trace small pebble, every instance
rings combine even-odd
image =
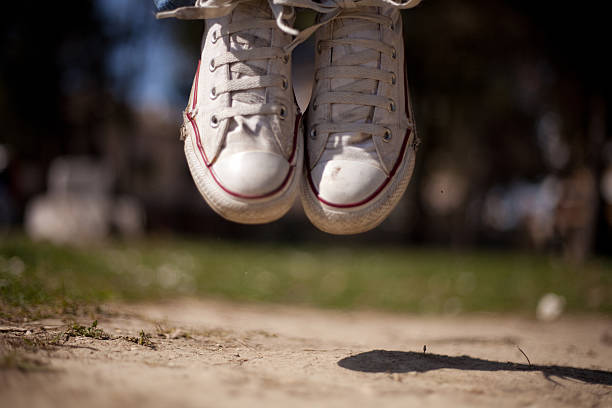
[[[562,314],[564,310],[566,302],[565,298],[556,294],[552,293],[548,293],[541,297],[538,303],[536,311],[536,316],[538,320],[545,321],[552,321],[558,319]]]

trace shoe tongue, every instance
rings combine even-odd
[[[253,150],[270,151],[280,153],[279,148],[274,141],[275,130],[270,127],[269,120],[259,114],[249,116],[237,116],[229,119],[226,138],[226,145],[222,154],[228,155],[245,150]],[[250,50],[255,48],[270,47],[272,39],[272,30],[268,28],[246,30],[230,35],[230,51]],[[256,19],[273,19],[267,0],[257,0],[240,4],[232,13],[232,22],[252,21]],[[252,60],[230,64],[232,80],[247,76],[255,77],[269,74],[268,69],[268,60]],[[242,106],[246,107],[256,104],[260,105],[266,102],[266,94],[265,87],[243,91],[232,92],[232,106],[238,108]],[[247,74],[245,71],[252,71]]]
[[[337,45],[333,47],[331,66],[345,66],[350,65],[374,68],[378,68],[380,59],[379,53],[372,49],[355,45]],[[380,40],[379,24],[363,19],[342,18],[334,21],[334,31],[332,39],[354,39]],[[368,106],[348,104],[331,104],[331,117],[333,122],[340,123],[371,123],[374,113],[374,108]],[[331,80],[331,91],[337,91],[356,92],[369,95],[377,94],[378,81],[369,79],[360,79],[340,78]],[[374,150],[373,142],[369,136],[359,133],[341,132],[330,135],[330,138],[344,144],[359,145],[364,146],[371,144],[370,149],[363,150],[369,150],[371,154]],[[377,13],[376,7],[365,7],[358,10],[368,13]]]
[[[272,29],[249,29],[230,35],[230,51],[235,51],[248,50],[256,48],[270,47],[272,38]],[[242,4],[235,9],[232,15],[232,22],[252,21],[255,19],[269,19],[271,16],[267,0],[257,0]],[[254,76],[267,75],[268,60],[251,60],[251,61],[235,63],[230,65],[230,69],[234,68],[231,74],[233,79],[237,79],[245,76]],[[265,102],[265,88],[259,88],[246,91],[233,92],[233,106],[259,104]],[[242,72],[234,72],[242,66]],[[249,71],[249,66],[251,71],[256,71],[247,74],[244,70]],[[243,66],[248,64],[248,68]]]

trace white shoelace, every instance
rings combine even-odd
[[[279,7],[287,7],[291,9],[295,7],[310,9],[322,14],[322,16],[317,24],[309,27],[300,32],[291,28],[292,32],[280,26],[281,30],[296,36],[292,42],[284,48],[289,52],[292,51],[295,47],[306,40],[319,28],[329,23],[340,15],[345,9],[355,9],[360,7],[377,6],[391,6],[400,9],[406,9],[415,7],[423,0],[401,0],[397,1],[391,0],[268,0],[274,4],[277,11]]]
[[[372,108],[381,108],[393,112],[397,109],[396,102],[388,97],[370,93],[372,88],[379,89],[378,82],[383,82],[393,85],[397,82],[397,73],[366,66],[371,61],[377,66],[382,54],[394,60],[397,56],[397,49],[379,40],[355,38],[348,37],[361,29],[371,30],[372,23],[393,30],[393,22],[390,17],[366,11],[362,9],[346,10],[335,18],[340,20],[349,19],[354,23],[335,30],[333,39],[320,41],[317,45],[317,53],[326,48],[343,47],[356,47],[362,51],[335,57],[329,66],[319,69],[315,74],[317,80],[353,79],[353,81],[318,94],[313,102],[313,110],[324,104],[339,104],[356,106],[355,108],[345,109],[334,119],[328,122],[318,123],[311,127],[310,135],[313,139],[323,134],[340,133],[356,133],[380,137],[387,142],[391,137],[391,130],[382,124],[372,123]],[[402,126],[410,128],[411,124],[406,121]],[[349,143],[352,138],[342,138]],[[363,137],[358,137],[358,142],[362,141]],[[359,24],[361,20],[366,24]]]
[[[293,49],[308,38],[320,27],[338,18],[361,19],[385,25],[393,24],[388,17],[377,14],[360,12],[359,7],[387,5],[402,9],[416,7],[422,0],[407,0],[398,2],[391,0],[267,0],[276,20],[255,19],[231,24],[221,33],[212,34],[222,36],[262,28],[271,28],[275,25],[285,33],[295,36],[291,43],[282,48],[266,45],[250,49],[238,51],[234,50],[214,57],[209,63],[209,69],[214,70],[223,65],[230,64],[231,72],[237,74],[238,78],[216,86],[210,96],[215,98],[220,94],[230,92],[234,98],[251,104],[247,106],[227,107],[214,115],[214,127],[221,121],[239,115],[277,114],[283,118],[287,109],[277,104],[264,104],[257,95],[247,92],[250,90],[274,86],[286,88],[288,80],[280,75],[269,75],[263,70],[247,63],[256,60],[280,58],[285,62]],[[370,79],[394,83],[396,74],[359,66],[364,60],[348,55],[338,60],[335,65],[319,70],[317,78],[355,78],[354,83],[339,90],[328,92],[318,96],[314,104],[345,104],[371,106],[395,110],[394,102],[385,97],[365,94],[358,91],[360,81]],[[158,13],[157,18],[202,19],[218,18],[229,14],[241,4],[252,0],[197,0],[194,6]],[[361,132],[386,137],[389,130],[383,126],[370,123],[330,123],[318,123],[315,132],[327,133],[338,132]],[[373,50],[378,54],[383,53],[393,57],[396,51],[390,46],[379,41],[349,38],[325,41],[319,46],[330,47],[342,45],[363,47]],[[287,22],[294,16],[294,7],[311,9],[323,14],[318,23],[300,32],[291,27]],[[253,41],[258,41],[258,37],[248,34],[241,34],[252,37]]]
[[[260,29],[267,30],[279,27],[279,20],[287,27],[285,20],[293,18],[293,9],[288,12],[281,6],[274,6],[276,20],[262,17],[266,12],[252,4],[247,5],[251,0],[198,0],[194,7],[182,7],[171,11],[158,13],[157,18],[175,17],[181,19],[207,19],[223,17],[231,13],[240,5],[244,5],[243,12],[252,14],[252,18],[245,19],[231,23],[219,30],[212,32],[212,41],[216,42],[224,37],[229,37],[229,50],[202,62],[202,68],[212,72],[229,64],[230,78],[216,85],[211,89],[209,98],[214,99],[228,92],[231,96],[230,106],[221,109],[212,115],[210,125],[216,128],[226,120],[239,116],[266,115],[277,115],[284,120],[288,114],[287,107],[278,103],[267,103],[263,95],[267,92],[254,92],[271,87],[287,89],[289,85],[289,79],[279,74],[270,74],[267,69],[262,67],[261,60],[279,59],[285,64],[289,62],[289,55],[284,48],[271,46],[271,36],[264,38],[256,34]],[[245,7],[253,7],[250,11]],[[272,0],[268,3],[273,7]],[[233,102],[243,102],[238,105]]]
[[[240,4],[252,0],[197,0],[193,6],[182,7],[172,10],[157,13],[157,18],[174,18],[191,20],[217,18],[225,16],[231,13]],[[283,4],[278,0],[267,0],[276,19],[277,26],[284,32],[291,35],[298,35],[299,32],[286,23],[293,17],[294,13],[293,8],[288,4]],[[309,7],[305,5],[297,7]],[[310,0],[301,0],[305,2]]]
[[[277,25],[275,20],[253,18],[252,20],[245,20],[229,24],[220,31],[212,32],[214,42],[225,36],[237,35],[253,47],[241,50],[233,48],[229,51],[215,56],[208,61],[208,69],[213,71],[225,65],[229,65],[232,78],[214,86],[211,90],[210,98],[215,99],[220,95],[230,92],[232,103],[227,107],[213,114],[212,120],[218,122],[237,116],[262,115],[279,115],[283,120],[287,114],[287,108],[277,103],[267,103],[262,93],[251,92],[255,90],[276,87],[287,89],[289,85],[288,79],[279,74],[269,74],[267,69],[257,65],[258,61],[278,58],[285,63],[289,62],[283,48],[270,46],[270,40],[253,34],[254,30],[275,28]],[[242,102],[237,107],[233,102]],[[229,40],[232,45],[233,40]]]

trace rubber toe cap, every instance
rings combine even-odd
[[[379,168],[367,164],[354,161],[333,160],[316,166],[311,173],[312,182],[317,190],[319,198],[325,202],[332,205],[347,206],[365,204],[365,200],[374,195],[386,179],[386,174]]]
[[[281,156],[277,154],[266,152],[241,152],[222,159],[213,165],[213,170],[220,185],[227,191],[235,195],[251,198],[261,197],[272,193],[281,187],[287,176],[290,169],[290,164]]]

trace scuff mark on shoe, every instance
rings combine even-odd
[[[332,171],[331,175],[331,179],[336,179],[338,176],[341,170],[341,168],[339,167],[335,167]]]

